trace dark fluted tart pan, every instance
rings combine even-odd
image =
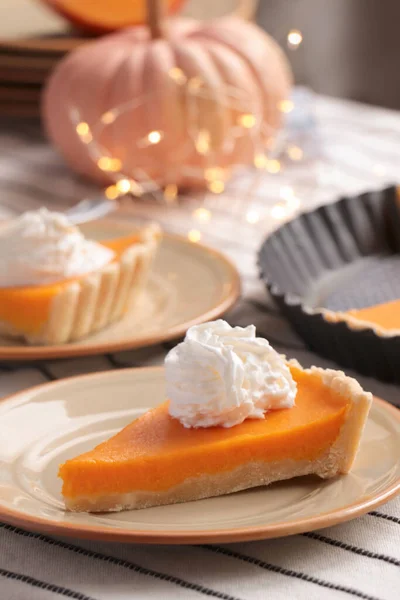
[[[382,331],[369,325],[341,318],[341,313],[350,309],[358,309],[400,298],[400,203],[397,187],[391,186],[379,191],[369,192],[353,197],[344,197],[332,204],[322,206],[310,212],[304,213],[282,226],[267,238],[260,249],[258,258],[260,275],[272,297],[310,349],[336,362],[344,367],[387,381],[400,383],[400,331]]]

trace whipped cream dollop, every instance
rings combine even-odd
[[[283,357],[272,348],[266,339],[256,337],[256,330],[254,324],[247,327],[232,327],[222,319],[189,328],[184,341],[171,350],[165,359],[166,375],[166,389],[169,402],[169,413],[186,427],[204,427],[217,426],[230,427],[240,424],[246,419],[262,419],[268,410],[293,407],[297,390],[297,386]]]
[[[101,268],[111,261],[114,255],[113,251],[93,241],[87,240],[79,229],[70,223],[66,216],[61,213],[52,212],[44,208],[35,211],[27,212],[15,219],[0,225],[0,287],[7,287],[37,285],[43,285],[67,278],[79,276]]]

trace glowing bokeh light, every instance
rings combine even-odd
[[[193,229],[189,231],[187,236],[190,242],[196,243],[200,241],[202,236],[200,231]]]
[[[193,217],[198,221],[202,223],[208,223],[211,219],[212,215],[211,211],[203,207],[201,207],[196,209],[193,213]]]
[[[259,222],[260,218],[260,217],[257,211],[255,210],[249,210],[246,214],[246,218],[247,222],[251,224],[255,224]]]
[[[297,29],[294,29],[290,30],[287,36],[287,43],[289,48],[293,50],[295,50],[299,47],[303,40],[303,36],[301,32]]]

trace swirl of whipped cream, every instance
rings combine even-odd
[[[293,407],[297,386],[283,357],[272,348],[266,339],[257,338],[255,326],[233,328],[222,319],[189,328],[184,341],[170,351],[165,360],[166,374],[166,389],[169,402],[169,413],[186,427],[205,427],[216,426],[231,427],[241,423],[247,418],[262,419],[268,410]]]
[[[35,211],[27,212],[15,219],[0,226],[0,287],[7,287],[37,285],[44,285],[65,279],[82,275],[101,268],[111,261],[114,255],[113,251],[95,242],[86,239],[78,228],[70,223],[65,215],[55,212],[51,212],[44,208]]]

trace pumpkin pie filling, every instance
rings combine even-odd
[[[400,299],[375,305],[361,309],[355,309],[347,311],[346,315],[350,316],[350,317],[371,325],[372,326],[377,326],[385,330],[400,330]]]
[[[30,335],[39,333],[47,319],[49,314],[53,297],[60,292],[65,284],[61,284],[49,286],[40,286],[21,288],[6,288],[0,289],[0,321],[4,322],[24,334]]]
[[[166,490],[200,474],[214,474],[232,470],[249,461],[310,460],[318,458],[338,437],[348,409],[348,402],[346,398],[325,390],[317,375],[308,375],[293,366],[291,372],[298,385],[295,407],[269,412],[263,420],[247,420],[233,428],[214,427],[199,429],[188,429],[168,414],[168,403],[163,404],[134,421],[114,437],[87,453],[64,464],[60,470],[60,476],[64,479],[63,496],[70,497],[90,494],[127,493],[133,489],[155,492]]]

